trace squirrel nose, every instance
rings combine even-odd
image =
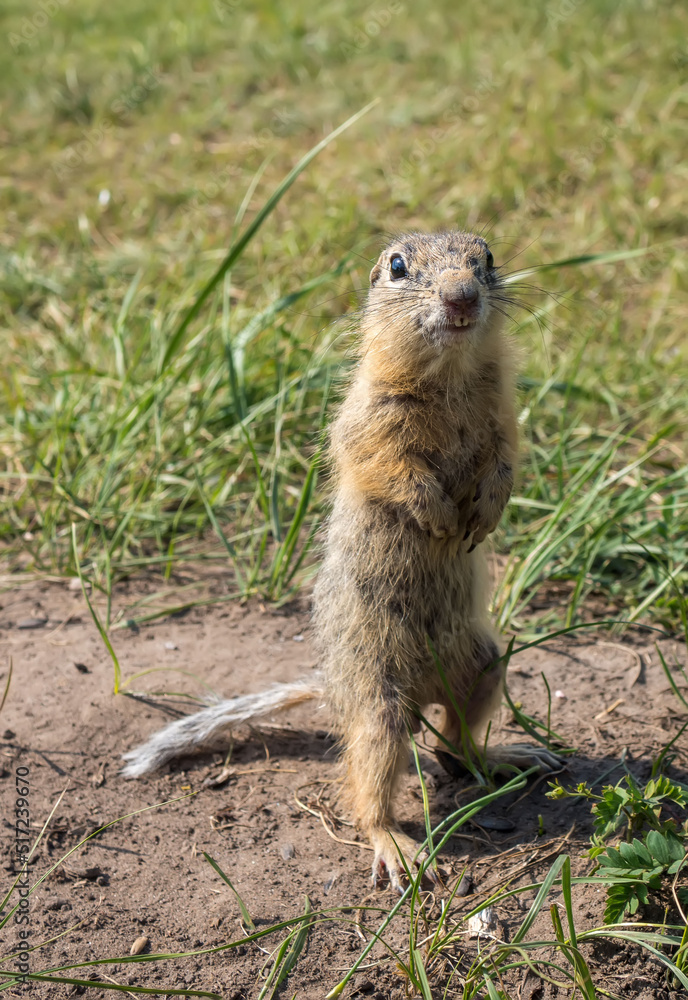
[[[473,278],[464,279],[457,276],[450,276],[448,275],[441,280],[439,291],[440,297],[444,303],[454,305],[459,307],[463,306],[472,305],[478,300],[479,294],[479,289],[477,283]]]

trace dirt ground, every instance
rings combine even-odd
[[[113,696],[113,666],[80,593],[66,582],[17,582],[0,592],[0,689],[4,687],[10,657],[14,674],[0,721],[0,776],[3,884],[9,885],[15,841],[16,768],[29,768],[31,834],[37,835],[60,794],[64,793],[31,866],[32,882],[91,831],[142,808],[196,792],[193,796],[119,821],[72,855],[30,897],[30,944],[54,940],[30,955],[31,972],[97,959],[128,955],[135,939],[146,937],[145,952],[188,952],[217,947],[245,936],[235,896],[202,855],[206,851],[230,877],[259,929],[303,912],[305,894],[314,909],[369,904],[390,908],[396,897],[386,885],[371,896],[369,851],[348,825],[337,826],[333,840],[321,818],[336,813],[337,765],[326,708],[316,703],[299,707],[283,720],[281,729],[236,738],[228,771],[218,784],[205,783],[223,772],[221,753],[183,760],[156,777],[129,782],[119,778],[120,754],[190,707],[189,699]],[[529,713],[544,718],[548,708],[543,672],[552,691],[552,726],[577,748],[563,782],[619,780],[622,751],[637,778],[648,778],[651,758],[676,733],[683,716],[660,666],[652,633],[633,632],[620,637],[582,632],[515,657],[508,676],[511,693]],[[219,603],[110,633],[125,677],[154,666],[170,672],[148,674],[130,685],[135,690],[202,693],[202,681],[224,696],[259,690],[272,681],[295,679],[314,668],[306,598],[278,610],[256,604]],[[479,815],[481,826],[466,826],[442,857],[441,867],[449,886],[466,866],[474,891],[454,901],[453,913],[465,913],[510,875],[518,885],[542,879],[559,853],[569,851],[576,874],[589,872],[590,862],[581,856],[590,833],[589,805],[580,800],[549,801],[542,780]],[[172,961],[90,967],[65,973],[77,979],[101,978],[130,987],[209,990],[231,1000],[259,996],[261,968],[281,937],[275,934],[259,943]],[[342,920],[315,923],[297,966],[276,994],[281,997],[322,998],[342,977],[364,947],[351,910]],[[596,979],[617,996],[662,1000],[685,995],[671,991],[660,964],[633,947],[605,944],[585,949]],[[406,982],[378,945],[344,995],[402,1000]],[[450,779],[430,752],[421,753],[435,823],[465,801],[469,780]],[[422,840],[424,831],[418,779],[411,765],[398,803],[404,829]],[[601,924],[605,897],[598,888],[578,886],[575,893],[578,930]],[[8,989],[7,996],[113,996],[97,988],[30,983]],[[521,921],[532,894],[498,911],[492,933],[505,939]],[[565,994],[520,973],[511,994],[528,1000]],[[516,743],[524,736],[504,709],[495,736]],[[683,645],[665,638],[659,644],[669,662],[687,662]],[[676,776],[688,769],[688,740],[677,749]],[[404,948],[405,921],[389,932],[388,943]],[[1,948],[5,956],[15,950],[16,928],[7,928]],[[138,597],[124,584],[116,594],[115,609]],[[553,933],[548,919],[533,929],[551,939]],[[465,940],[468,962],[478,942]],[[434,914],[446,890],[437,890]],[[379,918],[374,914],[364,919],[375,928]]]

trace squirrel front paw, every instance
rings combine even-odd
[[[468,543],[468,551],[471,551],[496,529],[513,489],[514,479],[512,466],[507,461],[499,461],[491,473],[480,478],[476,484],[468,508],[463,537]]]
[[[458,522],[458,509],[455,503],[447,496],[432,496],[424,486],[418,486],[411,509],[412,517],[421,529],[436,538],[443,539],[457,535],[459,529]]]

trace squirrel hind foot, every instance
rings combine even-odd
[[[506,771],[513,773],[514,769],[522,771],[536,766],[539,774],[553,774],[566,768],[566,761],[542,746],[536,746],[524,743],[503,746],[488,747],[485,758],[486,770],[495,773]],[[455,780],[461,780],[473,773],[463,757],[436,747],[434,751],[437,760],[449,777]],[[480,767],[480,762],[476,760],[476,764]]]
[[[383,828],[375,828],[368,834],[375,853],[372,868],[372,883],[375,888],[381,879],[388,878],[392,888],[401,895],[404,890],[404,881],[407,877],[407,871],[411,872],[427,860],[428,855],[426,850],[420,851],[419,846],[413,839],[397,829],[391,831]],[[437,881],[434,871],[427,867],[423,873],[433,882]]]
[[[489,766],[497,770],[503,767],[524,770],[534,767],[542,774],[554,773],[563,770],[566,766],[565,760],[541,745],[533,745],[525,743],[514,744],[489,747],[487,751],[487,761]]]

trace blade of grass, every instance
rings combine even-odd
[[[602,253],[583,254],[540,265],[533,266],[505,277],[504,281],[506,284],[513,283],[533,274],[562,269],[566,267],[577,267],[587,264],[602,264],[613,263],[645,256],[657,249],[658,245],[653,247],[639,248],[631,250],[600,252]]]
[[[432,831],[433,839],[442,833],[442,837],[419,867],[418,879],[420,879],[425,868],[434,861],[438,854],[457,829],[488,805],[499,798],[524,787],[530,774],[535,773],[536,768],[532,768],[506,782],[501,788],[482,797],[460,808],[441,821]],[[387,914],[379,928],[374,939],[367,944],[355,962],[342,979],[326,994],[326,1000],[333,1000],[340,995],[374,946],[375,942],[394,918],[414,890],[413,881],[404,891],[397,902]]]
[[[278,953],[267,980],[259,994],[258,1000],[264,1000],[268,995],[268,989],[271,988],[268,1000],[272,1000],[278,988],[295,966],[307,941],[313,917],[309,897],[305,895],[305,910],[300,924],[284,941],[280,947]]]
[[[96,611],[89,598],[82,573],[78,553],[76,535],[76,524],[72,522],[71,527],[73,554],[74,562],[80,583],[82,592],[93,621],[110,656],[114,667],[114,693],[118,694],[120,690],[121,680],[121,670],[118,658]]]
[[[229,887],[235,896],[239,905],[244,923],[248,927],[253,934],[256,930],[255,925],[243,900],[229,878],[222,870],[215,860],[208,855],[204,850],[203,855],[208,862],[222,879]]]
[[[163,991],[164,995],[176,996],[205,997],[211,1000],[223,1000],[221,995],[208,991],[188,989],[178,989],[166,987],[161,991],[161,987],[142,987],[131,985],[124,986],[114,983],[92,980],[85,980],[34,973],[19,973],[13,974],[12,970],[0,969],[0,975],[14,976],[0,985],[1,990],[25,981],[69,985],[76,987],[95,988],[123,993],[160,996]]]
[[[413,952],[414,965],[421,994],[424,1000],[434,1000],[420,950],[416,948]]]
[[[295,166],[278,186],[231,248],[218,268],[199,294],[174,331],[168,343],[160,365],[161,371],[166,369],[179,348],[187,328],[200,312],[203,305],[224,275],[239,258],[252,238],[292,185],[315,157],[340,135],[358,121],[380,102],[380,98],[376,98],[330,133],[299,160]]]
[[[9,660],[8,675],[6,680],[2,698],[0,701],[0,714],[3,709],[7,699],[9,693],[12,676],[13,666],[12,658],[10,656]]]
[[[202,486],[198,470],[194,469],[197,490],[205,508],[208,518],[217,536],[222,543],[226,551],[229,556],[233,566],[237,584],[240,594],[247,594],[246,586],[236,550],[231,541],[227,539],[219,524],[215,514]]]
[[[429,802],[426,784],[422,772],[418,750],[414,735],[409,725],[408,730],[412,752],[421,788],[423,806],[423,810],[426,832],[426,842],[431,853],[434,847],[432,836],[432,829],[429,808]],[[436,862],[433,867],[436,869]]]

